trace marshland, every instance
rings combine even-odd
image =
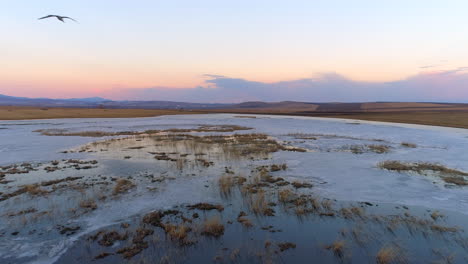
[[[2,263],[330,263],[465,263],[468,259],[468,153],[468,130],[425,126],[303,117],[226,114],[206,114],[123,119],[77,119],[0,121],[0,259]]]

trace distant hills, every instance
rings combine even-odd
[[[61,99],[37,98],[16,97],[3,95],[0,95],[0,106],[21,106],[44,107],[65,107],[69,108],[73,107],[84,108],[92,108],[131,109],[129,108],[138,109],[203,109],[222,108],[230,106],[230,104],[214,104],[192,103],[181,102],[163,101],[115,101],[99,97],[83,98]]]
[[[236,104],[202,103],[176,102],[170,101],[115,101],[99,97],[63,99],[37,98],[15,97],[0,94],[0,106],[25,106],[46,108],[51,107],[80,108],[97,108],[120,109],[176,109],[199,110],[222,110],[223,112],[248,113],[275,113],[279,114],[284,113],[306,114],[317,113],[342,113],[377,112],[395,112],[418,111],[468,111],[468,104],[452,103],[410,102],[377,102],[355,103],[319,103],[290,101],[272,102],[253,101]]]

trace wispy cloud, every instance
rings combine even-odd
[[[204,85],[198,87],[178,89],[173,89],[166,87],[157,87],[138,89],[116,89],[101,95],[116,99],[139,100],[162,100],[200,102],[238,102],[255,100],[268,101],[278,101],[289,100],[315,102],[326,102],[397,101],[431,101],[468,102],[468,67],[460,67],[452,70],[432,72],[426,72],[401,80],[389,82],[369,82],[355,81],[335,73],[329,73],[321,74],[314,78],[308,78],[270,83],[260,82],[237,78],[208,74],[204,75],[207,79]]]
[[[227,76],[212,74],[204,74],[201,76],[209,78],[223,78]]]
[[[431,68],[438,67],[441,65],[435,64],[433,65],[425,65],[418,68],[422,69],[426,69]]]

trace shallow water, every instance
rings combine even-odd
[[[226,203],[219,193],[217,179],[228,169],[247,176],[255,166],[286,163],[289,169],[275,173],[289,181],[302,181],[314,184],[314,188],[301,191],[347,203],[363,201],[382,204],[379,214],[389,215],[394,205],[411,205],[412,213],[423,217],[426,210],[442,210],[447,217],[445,224],[465,226],[468,209],[468,187],[449,186],[437,179],[424,176],[386,171],[376,167],[379,162],[387,160],[436,162],[463,171],[468,171],[468,130],[411,125],[387,124],[301,117],[259,116],[255,118],[237,118],[233,115],[217,114],[212,115],[168,116],[149,118],[119,119],[81,119],[18,121],[0,121],[0,142],[0,166],[27,162],[37,164],[38,170],[23,174],[6,175],[7,184],[0,184],[0,193],[10,193],[23,185],[71,177],[84,177],[62,185],[43,187],[54,191],[44,196],[19,195],[1,202],[0,217],[0,258],[13,262],[48,263],[63,255],[59,262],[68,263],[77,260],[76,256],[82,254],[84,234],[122,222],[150,211],[199,202]],[[234,133],[265,133],[285,146],[300,147],[308,152],[279,151],[252,159],[247,155],[226,155],[225,149],[217,145],[189,144],[179,142],[164,144],[145,136],[134,136],[105,145],[101,143],[87,144],[97,141],[106,141],[114,137],[95,138],[72,136],[45,136],[33,131],[44,129],[63,129],[70,132],[85,131],[138,131],[175,128],[194,128],[205,125],[237,125],[254,128]],[[289,231],[271,234],[271,240],[290,240],[299,237],[297,250],[288,250],[283,257],[289,261],[301,261],[311,250],[301,245],[312,242],[305,238],[314,235],[314,244],[331,243],[346,222],[339,218],[329,219],[319,218],[307,221],[281,214],[267,221]],[[200,245],[205,250],[186,249],[193,260],[211,261],[215,254],[208,255],[199,252],[217,252],[224,247],[237,248],[247,238],[253,237],[252,247],[260,249],[267,238],[264,233],[255,229],[242,233],[239,226],[226,229],[226,235],[221,240],[208,240]],[[96,168],[84,169],[65,168],[65,161],[60,161],[59,170],[52,172],[43,171],[52,161],[64,159],[97,160]],[[137,185],[128,192],[114,197],[110,191],[118,178],[129,178]],[[352,153],[352,147],[373,144],[390,146],[389,152],[380,154],[366,150],[361,154]],[[367,261],[362,250],[376,251],[372,248],[353,247],[350,262],[360,263]],[[96,210],[79,209],[79,203],[87,199],[96,199],[98,205]],[[320,261],[334,263],[338,258],[317,248],[314,256],[323,256]],[[233,218],[243,207],[235,204],[232,209],[226,209],[225,218]],[[80,227],[74,234],[60,235],[61,226]],[[154,158],[156,152],[175,153],[165,155],[177,161],[158,160]],[[238,260],[256,262],[258,258],[242,253]],[[444,247],[436,240],[426,240],[427,248]],[[31,208],[38,210],[33,214],[7,215]],[[165,257],[160,248],[158,253],[143,253],[139,258],[155,256]],[[428,261],[432,255],[423,251],[415,254]],[[450,250],[463,253],[464,247],[455,244]],[[416,149],[402,146],[402,141],[416,144]],[[229,134],[233,133],[207,132],[193,135]],[[406,239],[416,245],[423,237]],[[213,165],[204,166],[200,160],[213,161]],[[309,226],[310,222],[320,225],[321,231]],[[118,256],[112,256],[104,261],[120,260]],[[89,257],[96,255],[92,246],[90,250]],[[308,134],[300,139],[295,133]],[[98,201],[97,196],[108,196]],[[41,216],[36,216],[42,212],[49,212]],[[182,159],[180,154],[189,154]]]

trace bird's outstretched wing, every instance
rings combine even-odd
[[[54,15],[49,15],[45,16],[37,19],[39,20],[52,17],[57,17]]]
[[[65,16],[61,18],[65,19],[69,19],[73,21],[78,23],[78,21],[70,17]]]

